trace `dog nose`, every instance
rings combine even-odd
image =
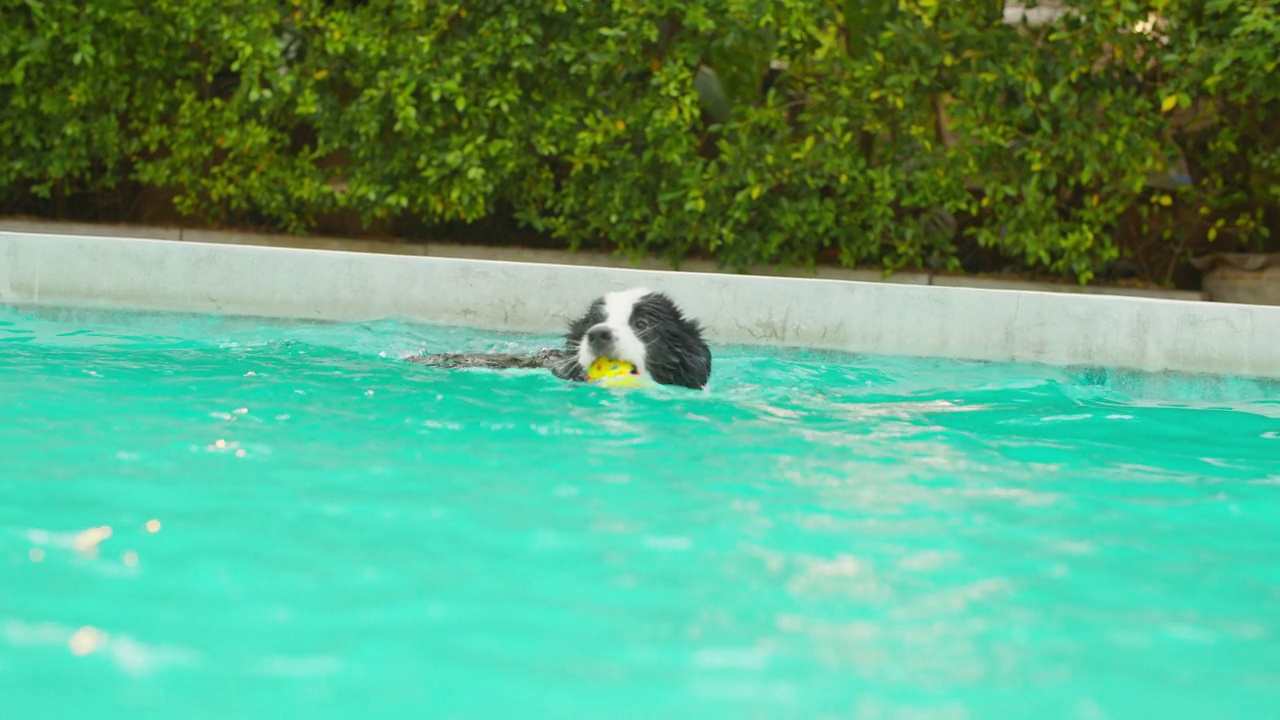
[[[587,333],[588,340],[593,344],[605,343],[613,341],[613,334],[612,330],[604,326],[596,326],[589,329]]]

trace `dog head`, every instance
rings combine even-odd
[[[696,321],[686,317],[667,295],[641,288],[607,294],[595,300],[584,315],[572,323],[566,337],[567,350],[575,355],[583,375],[596,359],[603,357],[630,362],[639,375],[647,376],[657,383],[701,389],[708,383],[711,370],[711,353],[702,336],[702,329]]]

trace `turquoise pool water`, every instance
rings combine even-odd
[[[395,324],[295,325],[218,318],[0,311],[0,718],[552,718],[1251,718],[1280,716],[1280,393],[1275,385],[977,364],[719,348],[711,391],[621,391],[565,384],[546,374],[448,371],[397,362],[411,350],[536,348],[544,340]]]

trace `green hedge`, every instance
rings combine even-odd
[[[0,205],[7,209],[84,203],[125,207],[145,188],[172,190],[178,210],[207,223],[250,223],[303,232],[337,211],[369,220],[412,217],[426,223],[473,222],[500,214],[574,247],[586,244],[679,258],[707,254],[733,266],[838,259],[845,264],[955,268],[976,248],[1021,266],[1088,280],[1125,251],[1160,260],[1146,275],[1168,277],[1179,257],[1207,245],[1257,247],[1268,241],[1280,196],[1280,83],[1275,81],[1280,23],[1273,1],[1088,1],[1053,25],[1017,28],[1001,23],[1001,3],[988,0],[933,2],[758,0],[468,3],[174,0],[0,0]],[[1192,183],[1159,183],[1185,166]]]

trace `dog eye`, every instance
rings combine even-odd
[[[643,331],[648,329],[649,325],[648,321],[642,318],[635,320],[633,324],[636,331]]]

